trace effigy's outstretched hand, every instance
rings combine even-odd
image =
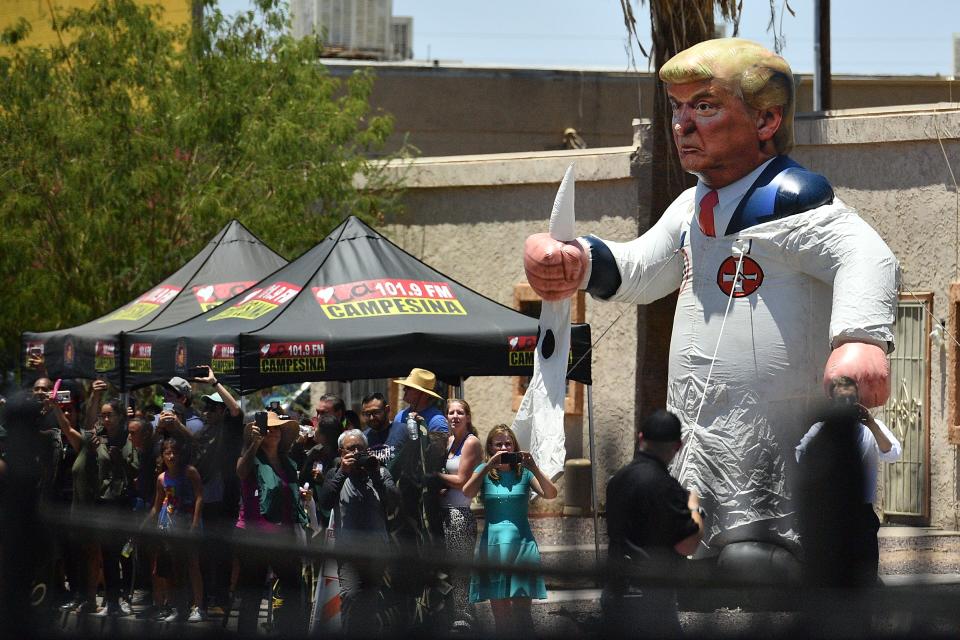
[[[587,257],[584,250],[578,241],[562,242],[555,240],[547,233],[539,233],[528,236],[524,249],[524,266],[527,279],[534,291],[545,300],[552,301],[561,300],[573,296],[580,287],[587,265]]]
[[[860,342],[847,342],[834,349],[829,357],[824,370],[824,388],[829,393],[830,382],[840,376],[847,376],[857,382],[861,404],[870,408],[879,406],[885,403],[890,393],[890,370],[885,351],[876,345]]]

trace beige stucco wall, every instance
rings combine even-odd
[[[590,150],[421,158],[407,167],[406,213],[388,220],[384,232],[405,249],[467,285],[505,304],[512,304],[514,285],[522,281],[521,247],[527,234],[544,230],[556,188],[567,164],[574,159],[578,165],[577,200],[578,229],[612,239],[630,239],[648,224],[650,213],[645,205],[650,169],[641,126],[634,138],[640,152],[631,155],[632,147]],[[829,177],[841,199],[857,208],[891,246],[903,266],[904,290],[933,292],[935,318],[948,318],[947,287],[957,276],[957,196],[947,163],[960,175],[960,104],[834,112],[828,117],[800,117],[797,123],[797,147],[792,155],[803,164]],[[616,321],[594,352],[594,400],[597,437],[596,466],[601,499],[606,477],[630,458],[633,440],[637,350],[637,309],[621,305],[598,303],[587,298],[585,319],[592,325],[594,339]],[[947,444],[947,389],[945,349],[936,348],[932,351],[930,410],[931,525],[956,529],[957,449]],[[467,397],[473,402],[476,422],[482,429],[511,420],[511,381],[504,379],[474,379],[467,383]],[[580,437],[586,442],[586,423],[582,421]],[[547,508],[559,509],[559,500]]]
[[[840,112],[829,118],[801,118],[797,126],[798,149],[792,155],[804,165],[829,177],[839,197],[856,208],[887,242],[902,264],[902,291],[933,293],[933,317],[946,320],[949,315],[947,289],[950,283],[958,280],[957,246],[958,204],[956,187],[950,172],[960,177],[960,104],[945,104],[914,108],[896,108]],[[947,345],[932,345],[930,397],[930,525],[957,530],[957,447],[947,444],[948,406]]]

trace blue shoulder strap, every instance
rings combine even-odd
[[[787,156],[779,156],[770,162],[741,200],[728,225],[724,235],[730,235],[759,224],[799,214],[832,202],[834,198],[832,187],[824,177],[807,170]]]

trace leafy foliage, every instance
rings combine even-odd
[[[369,110],[373,76],[358,72],[345,81],[331,77],[319,60],[321,45],[317,38],[291,39],[281,0],[256,0],[256,9],[231,17],[223,16],[213,0],[205,0],[203,25],[193,29],[161,25],[156,7],[138,5],[131,0],[98,0],[90,10],[74,10],[54,23],[60,42],[46,49],[24,45],[30,27],[21,21],[0,36],[10,52],[0,58],[0,206],[0,278],[4,312],[0,317],[0,366],[15,362],[20,331],[53,329],[88,321],[135,297],[183,264],[230,218],[237,217],[277,251],[291,259],[316,243],[350,213],[376,225],[386,210],[397,208],[398,184],[390,182],[374,158],[393,129],[392,117]]]

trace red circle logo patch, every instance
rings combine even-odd
[[[761,286],[764,276],[763,272],[758,263],[745,255],[740,269],[739,277],[737,271],[738,258],[731,256],[724,260],[720,265],[717,276],[717,283],[723,294],[737,298],[746,297],[753,293]]]

